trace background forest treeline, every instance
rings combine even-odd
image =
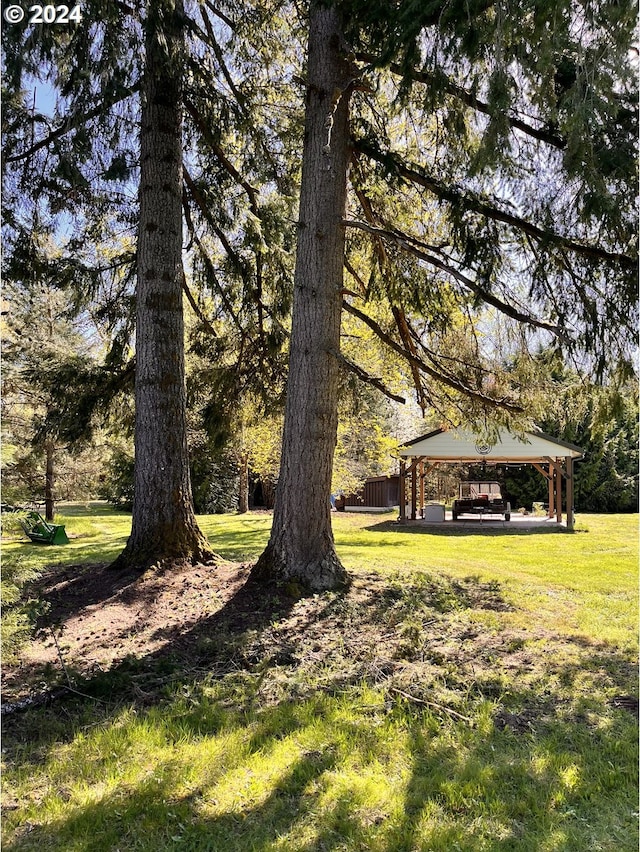
[[[563,419],[569,405],[562,404],[560,414],[539,423],[544,431],[583,448],[585,456],[576,467],[575,502],[578,511],[605,513],[636,512],[638,507],[638,410],[633,392],[624,399],[621,411],[594,427],[594,408],[603,394],[602,388],[593,387],[586,393],[583,383],[568,383],[562,398],[580,400],[580,411],[572,410],[571,423]],[[64,445],[56,446],[56,499],[62,501],[105,499],[115,506],[131,510],[133,498],[133,453],[130,440],[106,432],[81,449],[71,450]],[[398,426],[390,406],[383,406],[383,412],[360,411],[358,416],[366,418],[366,440],[362,440],[361,426],[345,416],[342,428],[346,434],[344,441],[339,441],[336,468],[336,492],[357,493],[365,477],[397,473],[397,464],[388,450],[394,439],[384,439]],[[196,512],[200,514],[238,511],[242,458],[225,446],[213,447],[203,430],[194,430],[190,437],[191,478]],[[32,442],[31,424],[10,420],[10,429],[5,422],[3,466],[3,502],[11,504],[25,504],[31,501],[44,502],[46,454]],[[279,460],[281,424],[274,420],[257,428],[247,438],[248,507],[272,509]],[[538,473],[525,468],[488,473],[500,479],[514,505],[531,510],[534,502],[543,502],[547,499],[545,482]],[[371,434],[382,439],[372,448]]]

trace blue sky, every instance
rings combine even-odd
[[[31,94],[27,100],[33,105],[33,92],[35,91],[36,98],[35,107],[36,112],[42,113],[51,116],[55,113],[56,97],[55,89],[48,82],[34,79],[30,86]]]

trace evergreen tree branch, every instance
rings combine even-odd
[[[238,268],[245,283],[249,284],[249,274],[243,260],[233,249],[226,236],[214,221],[206,202],[185,166],[183,166],[184,182],[190,194],[206,221],[221,241],[226,252],[234,264]],[[244,334],[240,321],[217,278],[213,264],[202,243],[197,236],[189,207],[186,191],[183,198],[183,207],[185,214],[185,219],[191,240],[197,247],[215,283],[226,310],[228,311],[238,329]],[[266,350],[265,313],[276,323],[273,313],[263,301],[263,260],[260,253],[256,251],[256,275],[254,292],[258,324],[258,335],[264,352]],[[218,336],[192,300],[192,295],[185,290],[188,299],[199,318],[208,326],[214,337]],[[248,336],[249,342],[254,343],[253,337]]]
[[[365,223],[351,220],[342,220],[345,226],[359,229],[371,233],[377,237],[385,237],[394,241],[402,248],[435,267],[449,274],[486,303],[496,308],[502,313],[518,321],[550,332],[567,343],[569,339],[558,326],[538,319],[501,300],[453,267],[449,258],[445,255],[449,263],[423,250],[428,248],[431,252],[440,250],[435,247],[427,245],[404,233],[374,227]]]
[[[418,348],[439,373],[457,381],[457,375],[453,370],[447,368],[447,364],[457,365],[467,376],[472,370],[475,375],[482,374],[490,377],[491,371],[481,365],[481,356],[477,344],[476,329],[472,328],[472,337],[476,344],[475,357],[471,363],[468,359],[463,359],[437,352],[426,346],[420,334],[412,325],[406,314],[402,310],[402,323],[406,330],[405,334],[410,337],[414,347],[413,351],[417,354]]]
[[[190,215],[186,217],[191,239],[196,246],[213,282],[214,282],[225,309],[239,331],[243,334],[243,328],[224,289],[218,279],[214,265],[210,258],[206,249],[197,234],[193,225]],[[205,206],[203,216],[208,217],[208,211]],[[183,207],[187,204],[186,200],[183,196]],[[186,168],[185,171],[185,183],[186,181]]]
[[[212,133],[210,127],[210,123],[202,114],[196,105],[185,95],[184,104],[185,108],[195,123],[204,140],[220,164],[240,187],[244,190],[248,197],[251,211],[260,219],[258,196],[259,192],[245,179],[228,158]],[[252,125],[247,130],[256,140],[272,170],[272,179],[285,195],[289,190],[282,187],[283,179],[279,173],[278,166],[261,133],[257,131],[256,126]],[[246,97],[232,84],[231,88],[240,111],[245,119],[247,116]]]
[[[343,309],[360,320],[370,328],[379,338],[408,362],[413,363],[426,374],[437,381],[466,396],[477,401],[486,406],[499,407],[511,412],[522,413],[523,407],[507,399],[494,399],[479,391],[469,387],[460,381],[436,370],[400,345],[373,320],[367,315],[345,300],[343,304]]]
[[[404,310],[396,305],[392,305],[391,307],[398,331],[403,344],[406,349],[412,356],[417,357],[417,354],[414,342],[411,337],[410,331]],[[417,396],[417,400],[424,416],[427,406],[427,401],[423,386],[422,379],[418,365],[413,361],[409,361]]]
[[[205,9],[201,6],[200,11],[206,31],[207,37],[205,41],[213,50],[219,65],[221,71],[230,89],[243,112],[246,112],[246,100],[242,94],[237,88],[224,59],[223,53],[216,38],[212,23]]]
[[[352,185],[357,198],[361,206],[367,220],[372,227],[371,234],[375,237],[374,241],[375,251],[380,268],[383,272],[388,260],[381,234],[376,233],[378,228],[377,219],[370,201],[366,194],[361,188],[354,185],[352,180]]]
[[[102,115],[107,110],[126,99],[140,90],[141,85],[137,84],[124,92],[120,91],[112,97],[106,99],[93,109],[86,112],[77,112],[66,118],[64,122],[41,139],[33,144],[25,151],[4,158],[6,163],[17,162],[27,159],[43,148],[48,147],[51,143],[84,125],[89,121]]]
[[[449,262],[442,265],[445,270],[453,274],[457,272],[451,265],[450,259],[437,247],[428,245],[404,233],[391,229],[385,230],[376,224],[379,220],[367,195],[361,188],[354,186],[354,190],[369,223],[368,231],[374,236],[375,248],[381,270],[384,274],[390,262],[384,246],[384,237],[389,236],[402,248],[424,259],[420,250],[425,248],[443,255]],[[400,336],[406,348],[413,354],[417,354],[416,345],[420,348],[439,371],[445,373],[442,359],[455,360],[444,356],[438,356],[426,347],[418,334],[412,327],[403,308],[397,305],[392,305],[392,310]],[[514,307],[503,302],[462,276],[467,287],[502,311],[523,322],[545,328],[559,334],[559,330],[530,316],[517,311]],[[411,370],[419,404],[424,412],[430,399],[428,389],[424,387],[418,367],[412,363]],[[449,376],[455,378],[454,374],[446,371]],[[462,364],[468,369],[469,364]]]
[[[218,279],[213,263],[201,241],[197,235],[193,235],[194,242],[203,260],[211,278],[215,285],[228,315],[232,320],[241,335],[244,335],[244,329],[225,292]]]
[[[467,372],[472,368],[476,373],[480,372],[488,376],[492,373],[490,370],[484,367],[479,364],[479,354],[477,355],[478,361],[470,364],[468,360],[465,360],[441,353],[437,353],[433,350],[426,346],[416,330],[409,325],[411,335],[416,345],[427,358],[431,362],[442,372],[454,378],[456,374],[445,368],[446,362],[457,365],[464,371]]]
[[[469,107],[491,117],[495,113],[489,104],[479,99],[476,95],[445,78],[443,74],[437,76],[415,69],[406,69],[396,63],[386,66],[396,75],[428,85],[436,84],[455,97]],[[547,127],[534,127],[516,116],[506,114],[505,118],[512,128],[519,130],[529,136],[561,150],[565,149],[567,143],[565,138]],[[365,53],[357,53],[356,59],[375,67],[380,67],[380,59],[373,54]]]
[[[332,353],[339,361],[345,365],[348,370],[356,375],[361,380],[366,383],[371,385],[380,391],[389,398],[397,402],[404,404],[406,403],[406,399],[400,395],[396,394],[386,387],[380,378],[374,377],[367,373],[364,369],[357,365],[341,353],[333,350]]]
[[[217,338],[216,332],[213,326],[209,320],[204,314],[194,297],[188,285],[184,272],[183,270],[182,283],[182,289],[194,313],[203,326],[212,337]]]
[[[222,21],[234,32],[236,31],[236,26],[235,22],[226,15],[220,10],[209,0],[205,0],[205,6],[211,11]]]
[[[76,356],[48,365],[45,373],[40,365],[26,369],[24,373],[25,379],[35,385],[40,384],[47,401],[47,411],[34,434],[34,441],[39,442],[51,437],[56,437],[72,445],[90,438],[95,418],[100,415],[105,423],[113,409],[113,401],[121,393],[130,393],[133,389],[136,362],[134,357],[120,366],[111,369],[93,364]]]
[[[449,185],[430,175],[418,166],[410,167],[403,162],[400,157],[390,152],[384,153],[361,138],[354,143],[356,149],[365,156],[381,164],[391,173],[404,178],[414,184],[425,188],[439,198],[459,208],[466,208],[482,215],[489,219],[506,224],[525,234],[529,235],[541,244],[554,245],[595,260],[618,263],[626,269],[636,269],[638,260],[621,252],[612,252],[600,246],[576,241],[549,229],[542,228],[514,214],[508,213],[489,203],[477,194]]]
[[[366,284],[346,257],[344,263],[345,268],[358,284],[361,288],[362,293],[355,293],[344,288],[342,291],[343,295],[351,295],[359,298],[365,296],[368,289]]]
[[[219,144],[214,138],[209,126],[197,108],[186,96],[184,102],[185,108],[196,124],[214,155],[220,164],[240,187],[244,190],[249,199],[251,211],[257,216],[259,215],[258,191],[248,183],[227,157]]]
[[[249,201],[249,209],[256,218],[260,219],[261,215],[258,197],[258,192],[241,174],[226,156],[220,145],[216,142],[207,125],[197,108],[185,98],[185,107],[198,126],[217,160],[238,185],[245,191]],[[210,226],[222,243],[227,253],[238,269],[246,284],[249,280],[249,274],[243,260],[233,248],[224,234],[210,216],[207,206],[185,168],[185,180],[197,203]],[[258,320],[258,331],[260,339],[264,346],[265,337],[264,328],[264,315],[265,307],[262,299],[263,293],[263,259],[260,252],[256,252],[256,271],[255,292]],[[235,95],[241,108],[245,109],[241,94],[233,89]],[[223,59],[219,57],[221,64]]]
[[[247,269],[243,259],[235,250],[225,234],[214,220],[202,194],[188,172],[187,168],[183,166],[184,181],[189,190],[190,194],[209,226],[221,242],[226,253],[245,281],[248,279]]]

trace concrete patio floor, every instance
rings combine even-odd
[[[554,517],[550,519],[546,516],[524,515],[512,512],[510,521],[505,521],[501,515],[493,516],[489,515],[467,516],[453,521],[451,511],[445,511],[445,521],[428,521],[421,518],[414,520],[407,518],[404,524],[408,526],[431,527],[441,529],[454,527],[458,528],[465,527],[476,529],[481,528],[510,528],[519,530],[534,529],[558,530],[562,531],[566,530],[566,515],[563,514],[563,521],[559,525]],[[360,506],[356,507],[348,507],[344,510],[348,513],[379,514],[389,515],[392,509],[388,508]],[[389,520],[397,520],[399,515],[397,506]]]
[[[465,527],[476,528],[480,527],[513,528],[521,530],[539,528],[566,530],[566,520],[564,515],[561,523],[557,523],[555,518],[542,517],[530,515],[511,514],[511,519],[507,522],[501,515],[493,516],[489,515],[467,516],[453,521],[451,511],[446,511],[444,522],[437,522],[427,521],[419,518],[415,520],[407,519],[406,523],[410,525],[416,525],[440,528],[447,527]]]

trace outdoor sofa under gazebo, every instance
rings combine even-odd
[[[424,477],[439,464],[529,464],[545,477],[548,483],[549,516],[561,524],[563,519],[563,481],[565,500],[567,529],[574,529],[574,462],[584,457],[582,450],[574,445],[554,438],[542,432],[527,432],[521,437],[501,429],[494,444],[486,443],[469,431],[458,429],[445,430],[439,429],[405,443],[400,449],[400,480],[399,485],[400,521],[407,521],[406,500],[401,497],[406,494],[407,480],[410,484],[409,516],[412,521],[422,516],[424,505]]]

